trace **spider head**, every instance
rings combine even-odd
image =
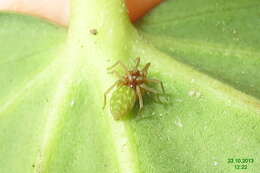
[[[129,71],[128,75],[127,73],[124,80],[125,80],[125,85],[129,85],[128,86],[135,89],[137,85],[140,85],[144,83],[145,81],[146,76],[145,76],[143,72],[139,70],[131,70],[133,71]]]

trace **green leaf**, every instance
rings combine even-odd
[[[182,63],[190,65],[196,69],[207,74],[212,77],[235,88],[255,97],[260,98],[260,62],[259,58],[260,38],[259,32],[260,28],[259,21],[260,16],[259,11],[260,2],[255,0],[251,1],[240,0],[236,1],[214,0],[209,2],[204,0],[191,2],[186,0],[184,1],[169,1],[163,4],[141,22],[139,27],[153,44],[155,46],[165,53],[173,57]]]
[[[202,0],[194,2],[186,1],[166,1],[148,15],[134,27],[129,22],[123,1],[111,0],[73,0],[72,5],[72,14],[69,30],[34,17],[7,13],[0,14],[0,133],[0,173],[45,173],[114,172],[133,173],[138,172],[189,173],[208,172],[212,173],[227,172],[238,172],[234,165],[248,165],[244,172],[257,173],[260,169],[260,165],[256,162],[260,156],[260,104],[259,100],[260,64],[258,49],[260,40],[258,33],[259,27],[259,4],[257,0],[247,1],[243,0],[231,2],[217,0],[211,1]],[[117,79],[106,73],[106,68],[119,59],[129,66],[137,55],[141,57],[141,65],[151,61],[149,77],[163,80],[167,94],[163,97],[168,101],[161,103],[156,102],[153,96],[144,96],[144,109],[140,112],[137,105],[126,120],[115,121],[108,109],[103,110],[103,92]],[[253,163],[242,164],[228,163],[228,159],[254,159]],[[90,33],[90,29],[97,29],[97,36]]]

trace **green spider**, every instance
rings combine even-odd
[[[133,107],[137,99],[139,100],[139,106],[141,110],[143,107],[143,100],[142,95],[143,95],[147,92],[156,93],[154,94],[158,94],[160,93],[156,90],[147,86],[146,84],[151,82],[156,83],[160,83],[163,93],[165,92],[164,89],[163,84],[160,80],[147,78],[148,72],[149,66],[150,68],[151,63],[147,63],[142,70],[138,68],[140,64],[140,57],[136,58],[136,64],[133,69],[128,69],[126,65],[120,61],[117,61],[115,64],[108,68],[108,70],[112,70],[113,69],[118,65],[122,67],[125,72],[125,73],[122,77],[116,70],[112,71],[112,73],[115,73],[118,77],[119,79],[109,88],[108,88],[104,94],[104,104],[103,108],[105,108],[106,104],[106,99],[107,95],[111,92],[113,88],[117,87],[115,91],[112,94],[110,101],[110,109],[113,116],[115,120],[119,120],[120,119],[130,111]]]

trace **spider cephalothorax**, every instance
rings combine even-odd
[[[163,84],[160,80],[147,78],[149,66],[150,66],[150,62],[146,64],[142,70],[138,69],[138,68],[140,64],[140,57],[135,60],[137,61],[135,66],[133,69],[129,70],[126,65],[121,62],[122,61],[117,61],[114,65],[108,68],[108,70],[111,70],[118,65],[121,65],[126,73],[124,75],[120,75],[117,71],[112,71],[112,73],[115,73],[118,77],[119,79],[105,92],[104,97],[104,108],[106,104],[106,96],[115,86],[118,89],[114,91],[111,98],[110,104],[110,108],[113,115],[115,119],[119,119],[130,110],[131,110],[138,97],[140,109],[143,107],[143,100],[142,96],[145,92],[149,92],[158,94],[159,92],[156,90],[147,86],[146,84],[152,82],[161,84],[162,91],[164,92]]]
[[[134,89],[136,89],[137,84],[138,85],[141,85],[145,83],[146,76],[147,75],[142,72],[143,71],[137,70],[131,70],[133,71],[129,71],[128,75],[127,73],[124,79],[124,83],[123,84],[128,86]]]

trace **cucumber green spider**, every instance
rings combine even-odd
[[[117,61],[115,64],[108,68],[108,70],[113,70],[112,73],[116,74],[117,75],[119,79],[109,88],[108,88],[104,94],[104,104],[103,108],[105,108],[106,104],[106,98],[109,93],[116,87],[116,89],[113,93],[111,97],[110,104],[110,109],[112,114],[115,120],[116,119],[117,120],[121,118],[132,109],[137,99],[138,99],[139,103],[139,108],[142,109],[143,107],[143,95],[147,92],[156,93],[154,94],[159,94],[160,92],[155,89],[151,88],[146,84],[149,83],[159,83],[161,87],[163,93],[165,92],[164,89],[163,84],[160,80],[154,79],[150,79],[147,77],[148,73],[148,70],[151,64],[152,63],[148,63],[141,69],[139,69],[140,61],[140,57],[136,58],[136,63],[133,69],[128,69],[126,65],[120,61]],[[125,73],[124,75],[120,75],[117,71],[114,70],[113,69],[118,66],[119,64],[123,69]]]

